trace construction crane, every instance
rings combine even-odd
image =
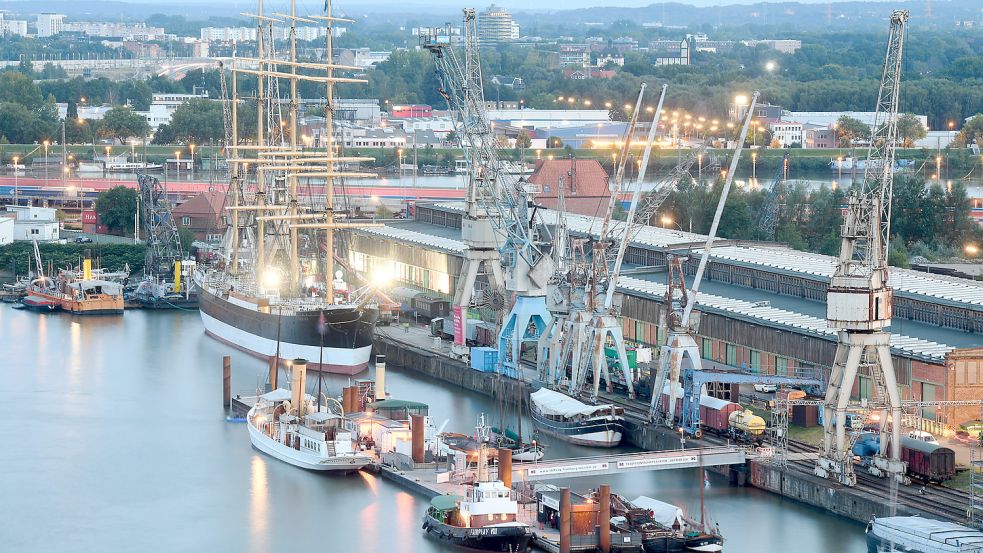
[[[498,248],[501,241],[496,229],[497,212],[490,207],[494,202],[497,184],[494,171],[489,171],[491,162],[486,156],[491,152],[494,139],[485,111],[475,12],[467,8],[464,12],[464,56],[462,61],[450,44],[451,33],[427,37],[424,46],[431,52],[442,87],[440,91],[451,108],[469,169],[465,197],[465,210],[462,220],[462,240],[465,245],[463,266],[455,288],[453,303],[454,341],[451,352],[459,357],[465,350],[467,312],[476,302],[475,292],[478,274],[483,269],[488,283],[486,303],[492,303],[491,296],[504,290],[504,280]]]
[[[140,208],[144,239],[146,244],[144,271],[149,275],[157,276],[170,274],[176,262],[180,262],[183,257],[179,234],[164,189],[156,177],[148,175],[138,174]]]
[[[823,447],[815,471],[818,476],[834,479],[845,485],[856,485],[852,457],[845,429],[847,410],[853,385],[859,374],[871,379],[875,402],[882,404],[880,452],[873,460],[872,470],[882,476],[889,475],[899,482],[904,480],[906,464],[900,460],[900,432],[902,405],[890,352],[890,333],[884,330],[892,323],[893,293],[888,281],[889,270],[887,260],[896,147],[898,136],[897,122],[904,40],[909,14],[908,10],[894,10],[891,15],[887,48],[863,182],[851,192],[843,224],[840,256],[827,292],[827,320],[829,327],[839,330],[837,348],[825,399]]]
[[[666,425],[672,427],[674,423],[674,407],[681,390],[680,380],[683,357],[688,357],[694,370],[702,370],[700,349],[696,341],[695,326],[691,320],[698,291],[704,275],[723,211],[741,155],[759,93],[755,90],[745,117],[711,226],[702,253],[691,291],[686,289],[680,258],[670,258],[665,306],[667,311],[666,324],[668,331],[667,344],[661,348],[658,371],[654,380],[649,414],[651,420],[657,421],[661,412]],[[660,399],[667,382],[669,382],[667,403],[664,412],[660,404]]]
[[[551,316],[546,306],[546,287],[554,273],[553,260],[549,252],[552,241],[549,231],[540,221],[525,184],[504,169],[484,103],[478,43],[476,10],[468,8],[464,10],[464,60],[457,54],[450,44],[451,31],[437,29],[421,37],[422,46],[432,53],[441,93],[452,111],[468,165],[469,178],[466,195],[468,212],[462,222],[462,231],[468,244],[465,267],[455,292],[455,343],[463,347],[466,309],[473,301],[474,282],[481,264],[487,264],[491,293],[496,292],[504,276],[496,264],[506,269],[505,291],[515,294],[515,300],[502,325],[499,336],[499,363],[506,369],[518,371],[523,345],[535,344],[549,323]]]
[[[789,156],[787,152],[783,156],[782,162],[776,171],[775,177],[772,181],[761,209],[761,214],[758,227],[762,239],[767,240],[772,240],[775,236],[775,232],[778,220],[778,212],[786,192],[786,182],[788,178]]]

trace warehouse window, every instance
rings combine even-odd
[[[787,358],[776,356],[775,361],[776,364],[775,369],[775,374],[783,376],[787,376],[788,372],[788,362]]]
[[[737,366],[737,349],[736,345],[730,344],[726,344],[726,357],[725,361],[727,365],[733,366]]]
[[[702,350],[701,354],[702,358],[707,359],[712,359],[712,343],[711,339],[703,337],[701,346]]]
[[[754,350],[750,350],[750,368],[752,372],[761,372],[761,352]]]

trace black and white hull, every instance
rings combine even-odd
[[[370,358],[377,310],[350,305],[331,305],[318,308],[279,313],[276,308],[258,308],[253,304],[229,295],[221,295],[214,289],[199,287],[198,306],[206,333],[219,340],[260,357],[271,358],[278,354],[281,359],[303,358],[309,361],[308,369],[344,374],[355,374],[367,369]]]
[[[618,409],[609,405],[595,406],[584,404],[575,399],[560,393],[543,388],[531,395],[531,415],[537,427],[541,432],[575,444],[596,447],[614,447],[620,444],[624,431],[624,416]]]
[[[428,513],[424,518],[423,529],[432,537],[459,547],[482,551],[511,552],[525,552],[529,550],[532,537],[532,530],[528,525],[517,523],[507,523],[476,528],[468,528],[453,526],[437,520]]]

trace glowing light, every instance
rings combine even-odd
[[[777,63],[773,61],[767,61],[765,65],[765,69],[769,72],[774,72],[777,68]]]
[[[271,289],[276,289],[280,284],[281,280],[281,276],[279,271],[276,268],[270,267],[264,271],[262,280],[265,287]]]
[[[974,244],[967,244],[964,246],[964,250],[968,255],[975,256],[980,253],[980,248]]]
[[[748,97],[742,94],[740,95],[735,96],[735,104],[739,106],[744,106],[748,104]]]

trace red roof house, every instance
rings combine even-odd
[[[225,192],[217,191],[211,191],[202,193],[180,204],[172,210],[172,214],[178,226],[187,228],[194,232],[197,240],[209,242],[217,242],[221,240],[228,226],[229,214],[224,210],[226,196]]]
[[[611,193],[609,187],[609,176],[599,162],[594,159],[564,159],[560,160],[538,160],[534,173],[527,179],[529,183],[535,184],[540,191],[536,195],[536,202],[552,209],[556,209],[558,201],[561,179],[563,184],[566,211],[591,216],[603,216],[607,208]]]

